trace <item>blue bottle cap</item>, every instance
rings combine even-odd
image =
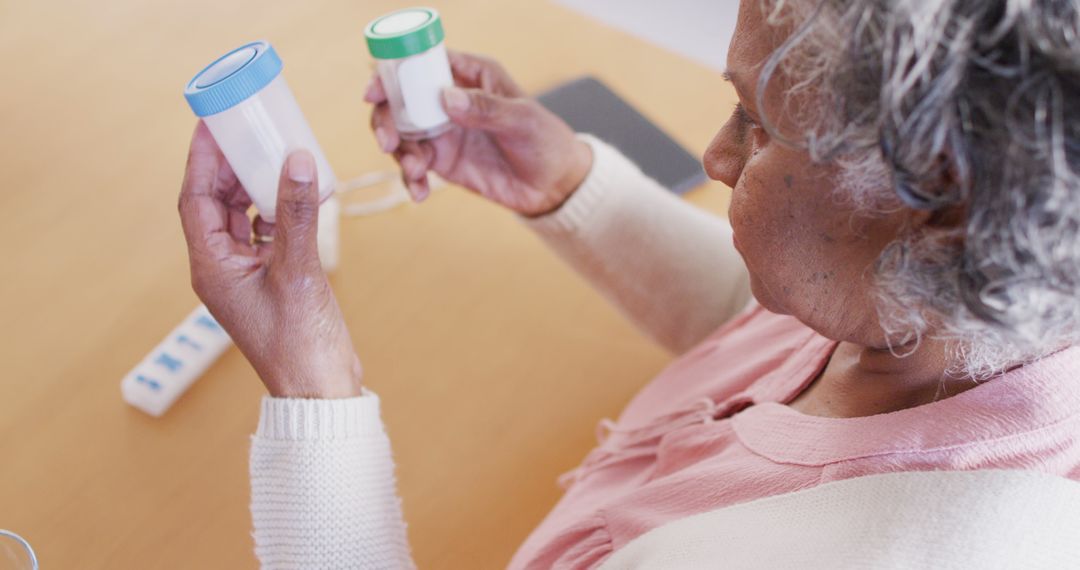
[[[240,103],[259,91],[281,73],[282,62],[271,45],[265,41],[258,41],[244,45],[229,52],[215,61],[195,75],[184,90],[184,95],[191,108],[197,116],[203,117],[222,112]]]

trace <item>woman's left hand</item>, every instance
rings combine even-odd
[[[319,200],[314,158],[306,151],[296,151],[287,158],[280,180],[275,225],[255,218],[256,234],[274,237],[271,243],[252,243],[252,224],[246,215],[251,202],[204,123],[200,122],[193,136],[178,207],[189,251],[192,283],[195,292],[229,334],[256,371],[272,396],[296,398],[340,398],[360,395],[361,368],[341,312],[319,262],[317,240]]]

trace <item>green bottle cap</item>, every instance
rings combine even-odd
[[[444,37],[444,32],[438,12],[431,8],[411,8],[401,10],[379,17],[367,25],[364,32],[368,47],[372,56],[378,59],[398,59],[422,53],[440,43]]]

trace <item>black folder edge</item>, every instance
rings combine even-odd
[[[587,76],[562,84],[537,96],[540,103],[567,122],[577,132],[591,134],[617,148],[646,174],[676,194],[682,194],[704,183],[707,179],[700,161],[608,87],[594,77]]]

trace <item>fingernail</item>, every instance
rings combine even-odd
[[[442,92],[445,106],[447,110],[459,114],[467,111],[470,105],[470,100],[468,94],[462,89],[454,87],[445,87]]]
[[[375,130],[375,136],[380,147],[384,152],[390,152],[394,150],[391,145],[391,141],[389,136],[382,127],[380,127]]]
[[[409,183],[408,188],[409,192],[414,202],[418,204],[423,202],[428,196],[430,192],[428,188],[415,183]]]
[[[297,151],[290,154],[287,159],[286,170],[288,178],[292,181],[297,183],[306,184],[313,182],[315,175],[315,165],[313,156],[309,152],[303,151]]]

